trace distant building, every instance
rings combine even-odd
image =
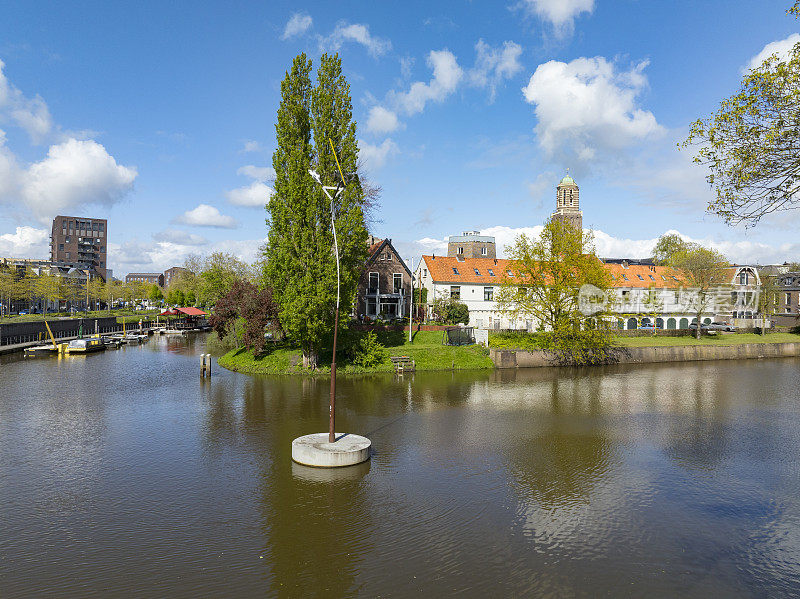
[[[580,211],[579,196],[579,188],[575,181],[568,174],[562,178],[557,187],[557,206],[556,210],[552,215],[552,220],[560,220],[571,224],[580,231],[582,230],[582,212]]]
[[[81,217],[63,216],[59,215],[53,219],[50,245],[52,262],[91,270],[107,280],[107,245],[108,239],[107,220]]]
[[[408,316],[410,308],[411,272],[392,244],[390,239],[379,239],[371,236],[367,241],[372,242],[368,251],[368,258],[362,270],[358,286],[355,313],[360,320],[374,320],[380,317],[389,320]]]
[[[169,287],[172,282],[179,276],[183,273],[189,273],[190,271],[183,267],[172,267],[163,272],[163,281],[164,287]]]
[[[459,236],[449,236],[447,257],[478,258],[483,258],[494,259],[496,256],[496,247],[495,238],[491,236],[482,236],[479,231],[468,231]]]
[[[800,272],[787,272],[778,276],[776,281],[777,303],[775,312],[777,317],[777,323],[786,326],[797,326],[800,315]]]
[[[164,275],[161,273],[129,273],[125,279],[125,283],[138,282],[149,284],[156,284],[160,287],[164,287]]]

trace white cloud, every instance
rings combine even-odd
[[[286,24],[284,31],[281,37],[282,40],[286,40],[292,37],[303,34],[311,28],[313,23],[312,17],[310,15],[302,13],[294,13]]]
[[[23,174],[21,196],[24,202],[42,222],[47,222],[56,214],[68,212],[88,204],[113,205],[132,189],[137,173],[136,168],[119,165],[103,146],[94,141],[81,141],[70,139],[63,143],[51,146],[45,159],[30,166]]]
[[[46,229],[39,229],[28,226],[17,226],[15,233],[0,234],[0,255],[5,257],[43,259],[49,258],[49,231]]]
[[[367,25],[361,24],[349,24],[344,21],[340,21],[336,26],[333,32],[326,37],[319,37],[320,51],[338,51],[344,43],[349,42],[358,43],[365,47],[370,55],[374,57],[378,57],[388,52],[391,48],[391,42],[388,40],[372,36]]]
[[[217,208],[206,204],[199,204],[197,207],[184,213],[173,220],[174,223],[195,226],[199,226],[221,228],[237,228],[238,224],[233,217],[221,214]]]
[[[418,81],[413,83],[407,92],[391,93],[391,98],[405,114],[412,115],[422,112],[429,101],[442,102],[455,91],[463,76],[463,70],[458,64],[455,55],[448,50],[430,51],[426,62],[433,71],[433,77],[428,84]]]
[[[273,179],[275,176],[275,172],[272,167],[264,166],[263,167],[252,165],[247,165],[240,167],[237,171],[237,175],[243,175],[258,181],[265,181],[269,179]]]
[[[765,45],[763,49],[749,61],[747,65],[742,68],[742,73],[745,74],[750,70],[761,65],[765,59],[777,53],[779,60],[785,61],[788,57],[793,47],[800,42],[800,34],[794,33],[785,39],[774,41]]]
[[[549,156],[573,164],[585,164],[596,161],[608,153],[613,154],[653,136],[661,134],[663,130],[651,112],[644,110],[637,105],[637,98],[647,87],[647,79],[643,72],[648,63],[644,60],[627,71],[620,71],[603,57],[578,58],[568,63],[552,61],[539,65],[523,91],[526,101],[535,106],[534,111],[538,121],[535,129],[539,143]]]
[[[395,112],[389,110],[381,106],[375,106],[370,109],[367,121],[366,130],[372,133],[392,133],[400,127],[400,123]]]
[[[399,153],[399,149],[396,143],[388,137],[379,145],[372,145],[362,140],[358,141],[359,149],[359,155],[365,166],[368,170],[373,171],[381,169],[386,163],[390,157]]]
[[[155,241],[165,243],[184,246],[200,246],[208,244],[208,240],[199,235],[175,229],[167,229],[163,231],[155,233],[152,236]]]
[[[557,32],[562,33],[571,32],[576,17],[583,13],[592,13],[594,6],[594,0],[522,0],[519,5],[529,13],[549,22],[555,27]]]
[[[254,140],[245,140],[242,148],[238,153],[242,153],[259,152],[263,150],[259,142]]]
[[[47,135],[51,133],[54,127],[52,119],[45,101],[38,95],[32,98],[27,97],[15,86],[9,81],[3,72],[6,64],[0,59],[0,121],[9,121],[25,130],[34,143],[41,143]]]
[[[225,196],[231,204],[248,207],[259,207],[263,208],[266,204],[269,198],[275,191],[261,181],[254,181],[249,185],[225,192]]]
[[[480,38],[475,47],[477,55],[475,65],[468,73],[468,80],[471,85],[483,88],[488,88],[490,92],[490,103],[495,100],[497,88],[505,79],[510,79],[522,70],[522,65],[519,61],[522,51],[522,47],[512,41],[506,41],[501,48],[494,48]]]

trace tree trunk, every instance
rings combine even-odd
[[[316,370],[318,363],[318,353],[316,350],[309,348],[304,348],[302,352],[303,367],[312,370]]]

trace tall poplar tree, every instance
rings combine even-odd
[[[281,100],[277,115],[276,134],[277,147],[273,155],[273,165],[276,175],[274,191],[267,204],[269,231],[265,254],[266,260],[265,273],[279,308],[279,318],[283,330],[301,345],[304,367],[316,368],[321,344],[333,328],[336,300],[336,262],[331,224],[331,203],[307,171],[312,167],[325,185],[335,185],[340,178],[331,146],[332,141],[347,182],[344,192],[333,203],[333,214],[337,232],[341,270],[341,313],[349,313],[355,296],[359,269],[366,258],[366,229],[363,210],[365,198],[356,170],[358,152],[349,86],[342,72],[341,61],[337,54],[322,56],[315,87],[311,83],[312,62],[302,53],[295,58],[281,85]]]

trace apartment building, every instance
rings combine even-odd
[[[108,236],[107,219],[66,216],[59,215],[53,219],[50,246],[52,262],[69,265],[90,270],[96,273],[104,279],[107,279],[107,250]]]

